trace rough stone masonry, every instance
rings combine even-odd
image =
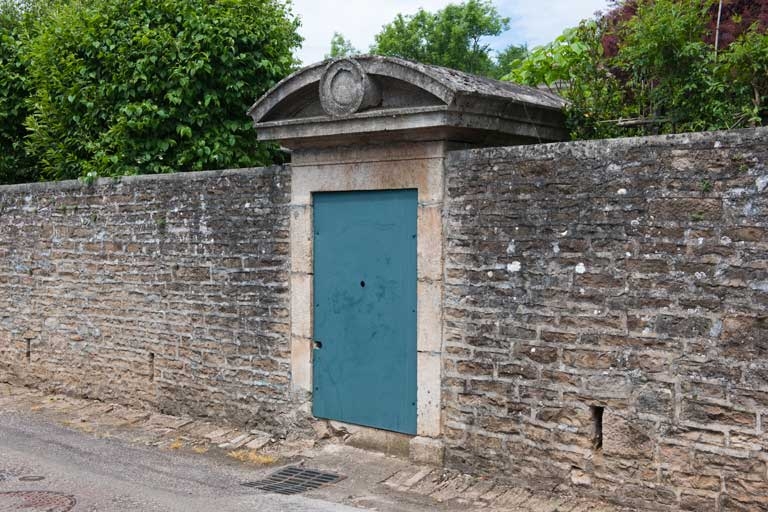
[[[640,510],[768,511],[768,128],[741,131],[485,149],[449,153],[445,171],[445,201],[442,214],[445,252],[441,435],[448,466],[490,474],[530,488],[567,489]],[[291,393],[290,310],[290,167],[104,179],[92,185],[71,182],[0,187],[0,381],[191,415],[212,417],[279,432],[305,426],[307,402]]]
[[[293,409],[289,407],[288,286],[288,259],[290,176],[288,168],[273,168],[158,176],[127,177],[117,181],[103,179],[92,185],[70,182],[0,187],[0,381],[22,383],[40,388],[128,404],[150,406],[169,413],[188,413],[275,428],[291,424]]]
[[[529,486],[550,489],[571,487],[639,510],[768,511],[768,139],[768,128],[754,130],[487,149],[451,153],[446,170],[446,264],[444,394],[444,434],[449,465],[501,475]]]

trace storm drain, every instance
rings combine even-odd
[[[322,486],[338,482],[345,477],[337,474],[296,467],[286,467],[270,475],[266,479],[252,482],[248,482],[241,484],[244,486],[274,493],[287,495],[298,494],[310,490],[316,489]]]

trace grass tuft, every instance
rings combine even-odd
[[[240,449],[228,453],[228,456],[242,462],[257,465],[267,465],[272,464],[278,460],[270,455],[265,455],[258,452],[256,450]]]

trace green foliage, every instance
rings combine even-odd
[[[569,126],[576,138],[602,138],[616,136],[620,134],[614,125],[601,123],[600,120],[613,117],[621,117],[628,114],[619,81],[604,63],[603,50],[601,39],[602,26],[596,21],[584,21],[578,27],[568,29],[552,43],[546,46],[535,48],[527,57],[512,64],[513,70],[502,79],[535,86],[545,84],[554,92],[568,98],[571,102],[567,113]]]
[[[534,49],[528,57],[513,63],[513,71],[503,78],[531,85],[545,84],[571,101],[568,117],[573,138],[597,138],[647,133],[649,128],[655,132],[676,132],[754,126],[766,121],[768,92],[768,35],[755,26],[718,54],[712,44],[707,43],[709,16],[715,0],[638,0],[634,15],[626,19],[606,18],[582,22],[578,27],[567,30],[550,45]],[[605,55],[605,43],[612,38],[618,39],[618,51],[613,55]]]
[[[392,22],[382,27],[382,31],[375,36],[375,43],[370,49],[370,53],[398,57],[426,63],[434,63],[430,50],[428,46],[433,36],[434,28],[433,29],[435,15],[420,9],[415,15],[405,16],[399,13]]]
[[[27,75],[27,65],[23,57],[23,49],[32,32],[34,21],[44,6],[36,3],[26,3],[24,8],[13,0],[0,0],[0,183],[17,183],[35,181],[38,177],[38,163],[25,151],[24,140],[26,133],[23,122],[29,114],[28,105],[30,90]]]
[[[483,37],[498,35],[509,28],[509,19],[501,17],[495,7],[488,0],[468,0],[460,4],[450,4],[434,14],[421,9],[414,15],[404,16],[400,14],[390,23],[384,26],[381,32],[375,36],[375,43],[370,53],[400,57],[426,63],[448,67],[480,75],[492,76],[496,73],[496,65],[491,57],[489,45],[482,42]]]
[[[353,46],[350,40],[346,39],[340,32],[335,32],[331,40],[331,44],[330,53],[326,54],[324,58],[337,58],[360,54],[360,51]]]
[[[710,59],[715,54],[703,40],[707,30],[707,12],[713,1],[709,0],[656,0],[638,3],[637,13],[621,27],[623,39],[616,62],[619,68],[628,74],[627,87],[634,92],[639,110],[636,114],[641,117],[667,117],[673,125],[688,123],[687,130],[707,129],[710,123],[709,116],[702,111],[700,100],[710,86],[707,82],[710,69]]]
[[[32,114],[28,118],[28,149],[42,161],[42,173],[46,180],[145,173],[160,173],[270,164],[275,148],[259,144],[244,113],[252,101],[293,69],[292,49],[300,43],[296,21],[281,0],[74,0],[54,12],[25,51],[29,60],[28,79],[32,96]]]
[[[494,79],[500,79],[511,71],[513,64],[518,61],[525,58],[528,54],[528,50],[527,45],[510,45],[496,55],[496,64],[491,75]]]
[[[768,123],[768,34],[759,31],[756,24],[751,29],[730,45],[724,53],[720,54],[716,69],[720,84],[729,84],[722,92],[726,94],[727,98],[726,103],[732,105],[731,114],[735,125],[756,125]]]

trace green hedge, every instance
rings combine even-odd
[[[276,148],[258,143],[245,112],[253,101],[294,68],[293,49],[302,42],[297,33],[298,22],[280,0],[75,0],[51,11],[25,49],[32,115],[27,118],[27,152],[39,160],[43,179],[61,179],[146,173],[162,173],[271,164]]]

